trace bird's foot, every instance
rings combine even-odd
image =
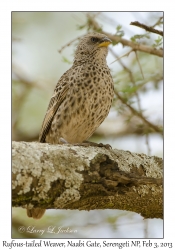
[[[72,145],[77,146],[83,146],[87,147],[91,146],[100,147],[105,147],[107,149],[112,149],[111,145],[108,144],[98,143],[87,141],[85,141],[81,143],[76,143]]]
[[[60,137],[59,142],[61,144],[69,144],[64,138]]]
[[[112,149],[111,145],[108,144],[98,143],[87,141],[85,141],[81,143],[71,143],[67,142],[64,138],[61,137],[59,140],[60,145],[61,144],[64,144],[76,146],[82,146],[87,147],[91,146],[100,147],[104,147],[109,150],[110,149]]]

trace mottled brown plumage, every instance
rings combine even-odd
[[[113,82],[110,72],[106,62],[106,58],[108,50],[107,47],[111,42],[109,38],[102,34],[96,33],[91,33],[82,37],[75,52],[74,62],[71,68],[63,74],[57,84],[53,95],[51,99],[44,119],[39,137],[39,142],[47,142],[53,144],[58,144],[64,141],[71,143],[81,143],[89,138],[104,120],[108,114],[112,103],[114,93]],[[41,209],[41,214],[43,213],[43,209]],[[28,212],[29,215],[34,213]]]

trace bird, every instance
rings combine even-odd
[[[80,38],[80,40],[76,48],[72,67],[63,74],[59,80],[56,86],[43,121],[39,137],[39,142],[44,143],[57,144],[61,144],[65,143],[78,145],[87,141],[108,115],[111,107],[114,95],[114,88],[113,79],[111,75],[110,70],[107,64],[106,59],[108,52],[108,47],[112,42],[106,35],[95,32],[87,34]],[[27,208],[27,215],[36,219],[40,219],[43,215],[46,209],[39,208]]]

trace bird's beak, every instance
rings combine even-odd
[[[113,42],[108,38],[103,38],[102,40],[101,38],[100,45],[99,43],[98,47],[106,47]]]

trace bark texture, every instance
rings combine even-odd
[[[116,209],[132,211],[140,214],[145,218],[163,218],[163,180],[163,163],[162,159],[154,156],[151,157],[144,154],[137,154],[116,149],[112,150],[96,147],[83,147],[67,145],[52,145],[45,143],[31,142],[33,143],[23,142],[12,142],[12,205],[16,207],[24,207],[28,206],[45,208],[90,210],[95,209]]]

